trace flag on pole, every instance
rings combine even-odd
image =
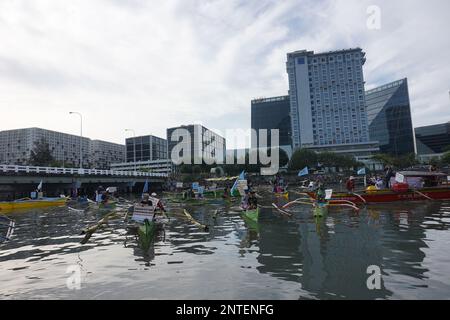
[[[308,167],[305,167],[305,168],[300,171],[299,171],[298,175],[299,177],[308,175],[309,173]]]
[[[359,169],[357,173],[359,175],[366,175],[366,168],[361,168],[363,169]]]
[[[245,171],[246,170],[242,171],[238,178],[235,181],[230,191],[231,196],[237,196],[239,192],[238,192],[237,188],[239,179],[240,180],[245,180]]]
[[[142,193],[142,198],[144,194],[144,193],[148,193],[149,188],[148,181],[149,180],[146,180],[144,185]]]
[[[38,191],[41,191],[42,189],[43,181],[41,180],[37,188]]]

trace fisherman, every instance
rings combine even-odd
[[[99,186],[96,190],[95,195],[95,202],[100,203],[102,201],[102,197],[104,190],[103,186]]]
[[[350,176],[346,183],[346,187],[349,192],[354,192],[355,186],[355,178],[352,176]]]
[[[102,204],[106,204],[109,201],[110,195],[108,191],[106,191],[102,193],[101,198],[101,202]]]
[[[167,212],[166,211],[163,205],[161,200],[157,198],[157,194],[153,192],[151,195],[152,198],[150,199],[153,201],[152,203],[155,208],[156,209],[154,210],[159,209],[163,212]],[[156,201],[156,206],[155,204]]]
[[[395,176],[391,167],[390,166],[386,166],[385,169],[385,185],[387,189],[390,189],[391,185],[391,181],[390,183],[391,178]]]
[[[252,210],[257,209],[258,205],[258,201],[256,196],[256,192],[255,191],[251,191],[248,200],[248,209]]]
[[[381,177],[379,176],[376,177],[376,181],[375,185],[378,190],[379,190],[383,189],[384,185],[384,183]]]
[[[241,203],[241,207],[245,210],[247,210],[249,207],[249,191],[247,187],[245,187],[244,190],[245,195],[244,196],[242,199]]]
[[[230,195],[228,186],[225,186],[223,196],[222,194],[222,198],[225,198],[226,199],[230,197]]]
[[[318,203],[325,203],[326,201],[326,197],[325,190],[323,184],[319,184],[319,186],[316,192],[316,199]]]
[[[152,206],[153,206],[153,204],[151,200],[149,199],[150,195],[148,193],[144,193],[142,196],[142,199],[140,203],[143,205]]]

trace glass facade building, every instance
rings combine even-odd
[[[136,153],[136,161],[146,161],[163,159],[167,159],[167,140],[157,137],[150,135],[145,136],[133,137],[126,139],[126,162],[134,162],[134,149]]]
[[[406,154],[415,153],[414,142],[414,136],[412,123],[407,78],[369,90],[365,93],[366,97],[367,114],[370,139],[379,142],[380,152],[398,156]]]
[[[176,164],[180,158],[190,158],[189,159],[188,163],[184,162],[186,164],[201,164],[202,162],[211,163],[224,163],[226,152],[226,140],[221,136],[201,125],[186,125],[167,129],[168,153],[171,160]],[[177,145],[183,150],[177,155],[179,159],[172,159],[172,151]],[[182,152],[190,152],[190,156]]]
[[[450,146],[450,122],[446,123],[415,128],[415,135],[417,148],[417,152],[419,155],[423,155],[440,154],[445,152]]]
[[[268,146],[271,146],[271,142],[270,129],[279,129],[279,146],[292,146],[291,136],[290,102],[289,96],[288,96],[281,96],[277,97],[251,100],[251,126],[258,134],[258,140],[259,138],[259,129],[268,129],[268,135],[267,140]],[[252,141],[252,146],[260,148],[259,141]]]

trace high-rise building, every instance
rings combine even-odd
[[[80,163],[80,143],[82,143],[83,168],[88,168],[107,169],[112,162],[123,162],[125,158],[125,149],[124,145],[116,144],[98,140],[91,140],[87,138],[69,134],[38,128],[27,128],[22,129],[0,131],[0,163],[5,164],[25,165],[29,164],[30,155],[37,142],[43,141],[48,144],[52,155],[57,162],[66,167],[78,167]]]
[[[406,154],[415,153],[414,142],[414,137],[411,114],[407,78],[372,89],[366,92],[367,117],[368,119],[370,139],[379,142],[381,152],[391,154],[396,156]]]
[[[127,162],[133,162],[136,158],[136,162],[143,161],[148,161],[159,160],[168,158],[167,153],[167,140],[151,135],[145,135],[147,136],[132,137],[126,139],[126,148],[127,152],[126,156]]]
[[[193,125],[189,125],[171,128],[167,129],[168,153],[169,158],[175,163],[178,163],[178,160],[184,157],[185,159],[189,158],[186,164],[201,164],[202,160],[207,163],[224,163],[226,154],[226,140],[221,136],[201,125],[195,124]],[[177,159],[173,158],[172,152],[177,145],[181,151],[176,154]],[[188,152],[191,154],[186,154]]]
[[[290,155],[292,152],[291,129],[290,108],[290,103],[289,96],[280,96],[278,97],[255,99],[251,101],[251,127],[258,133],[256,141],[252,141],[252,146],[255,147],[260,148],[259,134],[259,130],[263,129],[267,129],[267,145],[261,147],[264,147],[272,146],[271,134],[270,129],[279,129],[279,140],[278,145]]]
[[[415,128],[415,136],[416,140],[417,152],[419,156],[422,160],[426,160],[428,158],[440,157],[442,154],[450,148],[450,122],[445,123],[421,127]]]
[[[363,156],[379,150],[376,143],[369,140],[369,133],[365,101],[364,87],[363,66],[365,62],[365,54],[360,48],[320,53],[305,50],[288,53],[286,66],[289,80],[290,112],[292,127],[292,144],[294,149],[301,148],[308,148],[326,151],[331,151]]]
[[[117,163],[123,162],[125,158],[125,146],[123,145],[100,140],[90,140],[90,152],[89,156],[91,167],[98,169],[110,169],[112,164]]]

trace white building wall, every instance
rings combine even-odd
[[[30,154],[33,149],[36,142],[44,139],[49,145],[50,150],[53,156],[61,165],[67,167],[79,167],[80,145],[81,140],[83,144],[82,152],[83,154],[83,167],[90,168],[103,167],[113,161],[120,162],[124,162],[125,146],[97,140],[92,141],[88,138],[83,137],[82,141],[79,136],[38,128],[27,128],[22,129],[0,131],[0,163],[5,164],[17,164],[24,165],[29,164]]]

